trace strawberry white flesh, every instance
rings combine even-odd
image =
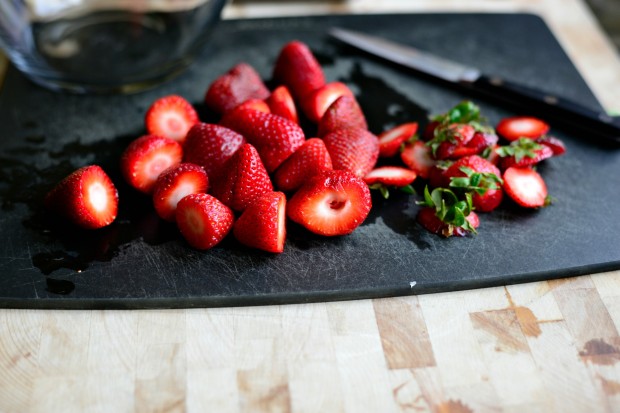
[[[525,167],[521,168],[517,167],[510,167],[503,174],[504,183],[503,187],[505,191],[515,202],[521,206],[529,208],[535,208],[544,206],[547,201],[548,191],[545,183],[542,177],[535,170]]]
[[[380,157],[390,157],[396,155],[402,143],[412,138],[416,133],[418,129],[418,124],[415,122],[402,124],[384,132],[378,136],[379,141]]]
[[[405,165],[411,169],[423,178],[428,178],[431,167],[438,163],[432,157],[431,148],[421,141],[417,141],[412,144],[407,144],[401,153],[401,158]]]
[[[199,122],[198,116],[192,105],[186,100],[180,96],[174,95],[169,95],[161,98],[155,101],[148,110],[145,119],[146,126],[149,133],[169,138],[180,142],[184,141],[188,131],[195,124]]]

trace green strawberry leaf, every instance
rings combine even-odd
[[[534,158],[536,157],[536,151],[542,149],[542,145],[537,143],[532,139],[523,137],[510,143],[510,145],[506,146],[502,146],[497,149],[497,152],[500,157],[514,156],[517,163],[525,157]]]

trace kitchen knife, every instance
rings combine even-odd
[[[581,134],[585,137],[620,143],[620,117],[613,117],[601,112],[596,111],[575,102],[494,76],[485,75],[476,68],[467,66],[405,45],[396,43],[382,38],[340,28],[333,28],[328,32],[332,37],[366,52],[396,63],[454,84],[458,84],[518,106],[543,118],[547,118],[562,124]]]

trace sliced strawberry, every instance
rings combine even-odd
[[[405,145],[401,153],[401,158],[405,165],[411,169],[423,178],[428,178],[430,169],[434,165],[438,162],[432,158],[430,147],[421,141],[415,141],[415,142]]]
[[[537,118],[524,116],[505,118],[500,121],[497,126],[496,129],[500,136],[509,141],[514,141],[522,137],[536,139],[546,134],[550,128],[546,122]]]
[[[214,175],[233,155],[246,142],[244,137],[238,133],[228,128],[218,125],[213,124],[199,123],[189,130],[184,147],[184,154],[183,161],[196,164],[202,166],[210,177]]]
[[[503,179],[504,181],[504,189],[508,196],[521,206],[529,208],[535,208],[544,206],[548,204],[548,193],[546,185],[542,177],[533,169],[525,167],[510,167],[504,171]]]
[[[293,191],[297,189],[309,178],[324,171],[333,169],[331,158],[323,141],[318,138],[311,138],[304,142],[304,144],[293,153],[276,171],[274,177],[274,182],[276,187],[283,191]]]
[[[251,144],[244,144],[233,156],[216,176],[212,180],[212,194],[226,205],[237,211],[242,211],[257,197],[265,193],[273,192],[273,186],[257,151]]]
[[[195,164],[187,163],[183,163],[171,167],[160,174],[154,186],[153,193],[153,201],[154,207],[158,215],[163,219],[169,221],[175,221],[176,208],[179,201],[186,196],[195,193],[200,193],[207,192],[209,183],[207,174],[203,168]]]
[[[339,171],[335,170],[324,172],[309,179],[293,196],[288,202],[287,215],[291,220],[300,224],[312,232],[322,235],[329,236],[345,235],[354,231],[366,218],[371,208],[371,198],[369,189],[364,181],[347,171]]]
[[[232,228],[234,220],[234,215],[232,210],[214,197],[205,193],[196,193],[185,196],[177,203],[176,219],[179,230],[188,243],[194,248],[203,250],[212,248],[224,239]]]
[[[365,129],[355,128],[340,129],[326,135],[323,140],[332,160],[333,168],[339,170],[346,170],[351,172],[358,177],[363,177],[373,169],[377,161],[379,153],[379,147],[377,137]]]
[[[118,210],[118,192],[112,181],[102,168],[96,165],[90,165],[78,169],[59,182],[45,197],[45,206],[52,211],[63,216],[80,227],[88,229],[95,229],[104,227],[110,224],[115,220]]]
[[[411,139],[416,135],[418,128],[418,122],[412,122],[403,124],[402,124],[382,133],[378,136],[379,142],[380,157],[391,157],[397,154],[402,144]]]
[[[415,172],[410,169],[396,166],[383,166],[372,170],[363,178],[366,183],[370,185],[378,183],[389,186],[402,187],[410,184],[416,179],[417,175]]]
[[[277,58],[274,66],[273,77],[276,81],[287,86],[294,97],[299,100],[303,98],[314,90],[321,87],[325,84],[325,77],[322,68],[307,45],[299,41],[293,41],[286,44],[281,50]]]
[[[347,85],[341,82],[331,82],[313,91],[304,97],[301,101],[301,106],[307,118],[313,122],[318,123],[332,103],[342,96],[349,96],[354,97],[354,95]]]
[[[248,99],[236,107],[235,109],[237,108],[252,109],[266,113],[270,113],[271,111],[270,107],[266,101],[261,99]]]
[[[273,91],[266,101],[272,113],[276,115],[281,116],[296,123],[299,123],[297,111],[293,98],[289,90],[286,86],[282,85],[273,90]]]
[[[181,162],[183,155],[183,150],[180,143],[171,139],[154,135],[145,135],[135,140],[126,148],[121,157],[121,170],[126,180],[131,186],[144,193],[151,193],[156,180],[163,171],[168,168]]]
[[[455,227],[445,223],[438,217],[437,217],[435,209],[431,207],[424,207],[418,212],[417,221],[428,231],[445,237],[456,236],[462,237],[467,235],[472,232],[461,227]],[[465,217],[471,227],[475,229],[479,227],[479,216],[474,212],[472,211]]]
[[[503,192],[501,188],[501,173],[497,167],[485,159],[476,155],[472,155],[458,160],[449,167],[444,174],[445,177],[451,180],[450,186],[454,188],[459,188],[472,193],[472,203],[476,210],[485,212],[489,212],[498,207],[503,198]]]
[[[537,141],[527,138],[521,138],[514,141],[508,146],[504,146],[497,149],[497,152],[502,158],[499,164],[503,170],[513,166],[520,167],[532,166],[545,159],[552,157],[554,154],[552,149],[548,146],[539,144]]]
[[[305,137],[303,130],[295,123],[283,117],[254,110],[241,108],[231,111],[224,116],[221,122],[222,125],[236,131],[242,135],[257,149],[268,172],[272,172],[304,143]]]
[[[236,239],[241,243],[247,246],[263,250],[268,252],[279,253],[283,252],[286,236],[286,196],[281,192],[272,192],[261,195],[248,205],[233,226],[233,233]]]
[[[542,145],[549,147],[553,152],[553,156],[558,156],[563,155],[566,151],[565,143],[558,138],[549,135],[545,135],[535,141]]]
[[[177,95],[171,95],[160,98],[151,105],[146,114],[145,119],[146,128],[149,134],[162,136],[183,143],[190,128],[199,121],[197,113],[192,105],[182,97]]]
[[[222,75],[210,84],[205,96],[205,104],[217,113],[222,114],[234,108],[249,99],[259,99],[263,100],[268,98],[270,93],[259,75],[253,67],[246,63],[242,62],[233,67],[226,73]]]
[[[367,121],[358,103],[354,97],[349,95],[345,95],[336,99],[328,108],[320,120],[318,127],[318,136],[321,137],[335,130],[343,128],[355,128],[368,129]]]

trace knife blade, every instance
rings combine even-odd
[[[484,74],[479,69],[443,58],[407,45],[397,43],[383,38],[354,31],[334,27],[329,30],[329,35],[342,42],[371,54],[453,84],[457,84],[514,105],[518,105],[525,110],[541,117],[550,119],[590,138],[616,143],[620,143],[620,118],[610,116],[606,113],[597,111],[576,102],[495,76]]]

